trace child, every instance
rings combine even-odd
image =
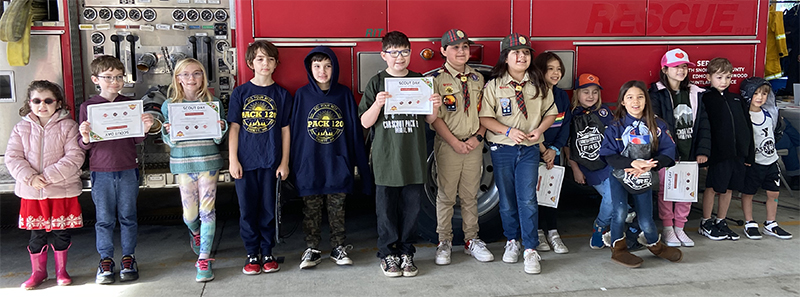
[[[434,150],[438,174],[438,192],[436,204],[437,228],[439,239],[435,260],[438,265],[449,265],[453,238],[452,229],[453,208],[456,202],[456,196],[460,197],[460,204],[465,245],[464,252],[482,262],[494,261],[493,254],[487,249],[485,244],[478,236],[479,228],[477,206],[477,196],[483,165],[483,136],[486,129],[479,124],[478,109],[481,89],[484,84],[483,76],[478,72],[466,64],[470,55],[469,46],[471,42],[462,30],[452,29],[443,34],[440,51],[447,61],[440,70],[434,74],[434,92],[443,97],[443,106],[439,109],[438,118],[432,125],[437,134],[434,140]]]
[[[538,177],[539,153],[539,146],[544,140],[542,135],[554,121],[558,111],[554,106],[553,96],[540,72],[532,63],[532,51],[529,38],[513,32],[502,40],[500,57],[492,72],[493,79],[486,84],[483,94],[482,108],[479,112],[481,124],[489,130],[487,137],[490,147],[496,183],[500,198],[499,205],[504,234],[508,240],[505,246],[503,261],[507,263],[517,263],[521,248],[519,241],[521,236],[524,246],[524,272],[537,275],[541,270],[539,262],[541,258],[535,249],[540,244],[537,232],[538,220],[538,205],[536,195],[536,185]]]
[[[393,31],[387,33],[382,39],[382,59],[386,62],[388,67],[371,78],[366,88],[358,109],[362,126],[366,128],[375,127],[371,159],[376,187],[376,209],[378,224],[378,256],[381,260],[380,265],[384,275],[391,277],[407,276],[412,278],[419,272],[413,261],[416,227],[421,198],[425,195],[423,185],[426,180],[426,143],[423,120],[429,124],[437,119],[438,109],[441,104],[441,97],[435,93],[429,99],[433,105],[433,113],[429,115],[383,115],[383,106],[391,94],[385,92],[385,78],[396,77],[423,77],[419,73],[407,70],[411,52],[408,37],[401,32]]]
[[[640,81],[629,81],[621,86],[614,122],[606,128],[600,154],[613,169],[609,182],[612,200],[612,223],[610,228],[612,244],[612,260],[624,266],[634,268],[640,266],[643,260],[629,252],[625,240],[625,222],[628,206],[628,195],[632,196],[641,230],[638,240],[655,255],[673,262],[678,262],[683,258],[680,249],[664,245],[660,240],[660,236],[652,218],[651,170],[674,165],[675,146],[665,122],[655,117],[645,84]]]
[[[752,199],[759,187],[765,189],[767,194],[766,207],[767,219],[764,223],[764,233],[783,239],[791,239],[792,235],[781,228],[776,221],[776,216],[780,184],[780,172],[777,165],[778,157],[775,147],[776,139],[776,132],[780,121],[774,96],[772,92],[770,83],[760,77],[751,77],[743,81],[740,90],[744,99],[750,102],[749,111],[753,129],[754,144],[757,144],[755,150],[755,163],[746,168],[745,181],[741,191],[742,195],[742,209],[747,222],[744,228],[744,234],[751,239],[758,239],[762,237],[759,231],[757,222],[753,220],[752,209]]]
[[[210,252],[214,237],[216,224],[215,203],[218,174],[223,164],[217,145],[221,142],[222,138],[175,141],[170,139],[169,104],[174,103],[205,102],[210,105],[215,105],[219,111],[219,122],[223,136],[227,129],[227,122],[220,120],[225,118],[223,108],[218,99],[212,96],[208,89],[206,73],[202,64],[195,59],[189,58],[180,61],[176,64],[172,83],[169,90],[170,99],[164,102],[161,108],[161,112],[167,120],[162,127],[162,138],[170,147],[170,169],[172,173],[177,175],[177,182],[180,189],[183,208],[183,219],[189,229],[191,238],[190,245],[195,254],[200,255],[195,265],[197,269],[196,282],[205,282],[213,280],[214,276],[211,266]]]
[[[569,110],[570,100],[566,92],[556,86],[563,77],[564,66],[560,57],[552,52],[545,52],[536,57],[533,61],[533,65],[542,71],[548,87],[552,89],[554,100],[558,113],[554,122],[544,133],[544,141],[539,147],[541,160],[545,162],[547,169],[551,169],[556,165],[560,165],[561,148],[566,146],[568,141],[572,114]],[[541,251],[549,251],[551,248],[548,242],[552,245],[552,249],[558,254],[569,253],[568,249],[561,239],[557,229],[557,208],[545,207],[539,209],[539,224],[538,235],[540,239],[540,243],[536,250]],[[548,232],[546,238],[544,231]]]
[[[606,128],[613,120],[613,116],[607,105],[602,102],[601,92],[602,87],[597,76],[587,73],[580,75],[576,82],[573,94],[571,112],[573,116],[570,132],[570,140],[569,162],[575,181],[579,184],[591,185],[601,195],[601,202],[598,214],[593,225],[593,232],[590,241],[590,249],[601,249],[605,246],[602,237],[608,231],[612,218],[612,200],[609,181],[611,167],[600,157],[599,152],[603,141]]]
[[[80,168],[84,161],[84,151],[77,145],[78,133],[78,125],[71,117],[60,87],[50,81],[40,80],[31,83],[27,91],[28,98],[18,113],[24,118],[13,129],[8,142],[4,161],[10,173],[16,181],[15,194],[21,198],[20,205],[19,228],[32,231],[28,247],[32,268],[31,277],[20,286],[25,289],[32,289],[44,282],[47,278],[47,240],[49,233],[53,239],[52,247],[54,255],[57,282],[60,286],[72,284],[72,280],[66,270],[67,252],[71,244],[71,237],[67,229],[83,227],[82,213],[77,196],[81,194]]]
[[[708,111],[708,120],[710,128],[711,146],[708,171],[703,199],[703,215],[698,233],[714,240],[739,240],[739,235],[728,227],[725,220],[731,199],[732,190],[740,190],[745,181],[745,168],[754,162],[754,148],[750,118],[746,113],[748,109],[744,100],[737,94],[731,93],[727,89],[731,82],[733,66],[726,58],[715,58],[708,62],[707,78],[712,86],[703,96],[702,101]],[[715,191],[719,194],[717,216],[716,220],[711,219]]]
[[[117,217],[120,221],[122,253],[120,276],[120,282],[138,280],[138,266],[134,256],[138,229],[136,206],[139,187],[139,171],[137,161],[136,144],[141,143],[145,137],[137,137],[95,142],[90,142],[91,127],[87,117],[87,107],[91,105],[135,100],[119,94],[124,84],[124,66],[121,61],[112,56],[104,55],[94,59],[90,65],[92,82],[100,86],[101,92],[81,104],[79,117],[81,138],[79,142],[80,147],[89,151],[89,159],[92,187],[92,197],[96,210],[96,248],[101,257],[95,280],[97,284],[109,284],[115,282],[113,257],[114,253],[113,235]],[[153,117],[146,113],[142,115],[145,132],[153,125]]]
[[[707,114],[702,101],[703,89],[690,83],[688,65],[695,66],[689,59],[687,53],[680,49],[675,48],[665,53],[661,60],[660,80],[650,86],[649,93],[653,101],[653,110],[656,115],[667,123],[668,129],[674,133],[677,153],[674,157],[676,161],[696,161],[699,165],[707,162],[710,151],[710,131]],[[677,247],[683,245],[689,247],[694,246],[694,241],[684,232],[684,227],[691,208],[691,202],[673,202],[664,200],[664,184],[665,167],[659,170],[659,183],[657,204],[659,215],[664,227],[662,233],[665,243],[669,246]]]
[[[292,100],[290,94],[273,80],[272,75],[278,64],[278,49],[271,43],[264,41],[256,41],[247,47],[246,56],[247,64],[254,72],[254,77],[249,81],[235,88],[231,95],[227,119],[230,123],[229,146],[230,173],[235,180],[235,186],[240,208],[240,232],[247,254],[247,260],[242,272],[248,275],[275,272],[280,269],[278,263],[272,254],[276,232],[275,221],[276,177],[285,180],[288,176],[289,170],[290,134],[289,119]]]
[[[338,83],[339,73],[339,65],[337,57],[331,49],[326,47],[316,47],[309,52],[304,61],[310,83],[296,91],[292,111],[291,135],[296,135],[291,144],[291,166],[297,190],[305,205],[304,210],[303,227],[307,248],[303,254],[300,268],[315,267],[321,260],[321,252],[318,248],[321,238],[320,223],[322,219],[323,200],[327,194],[328,217],[331,231],[331,250],[330,259],[339,265],[353,265],[346,252],[353,247],[345,244],[345,195],[353,191],[354,178],[353,165],[358,166],[364,190],[368,195],[371,190],[371,178],[363,141],[363,130],[358,123],[356,102],[347,86]]]

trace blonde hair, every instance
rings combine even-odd
[[[168,97],[170,98],[170,102],[179,103],[183,102],[186,97],[183,87],[180,83],[180,79],[177,75],[190,65],[196,65],[201,71],[203,73],[202,82],[197,95],[198,100],[202,102],[209,102],[213,100],[213,97],[209,91],[208,88],[207,76],[206,71],[202,64],[198,60],[191,58],[188,58],[181,60],[176,64],[171,84],[168,90]]]
[[[573,95],[571,101],[571,107],[570,111],[575,109],[579,106],[581,106],[579,99],[578,100],[580,90],[584,89],[586,88],[578,88],[573,91]],[[598,99],[597,101],[591,109],[592,110],[597,110],[601,107],[603,103],[602,98],[602,90],[598,88],[599,92],[598,95]]]

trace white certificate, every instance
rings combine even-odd
[[[219,106],[217,102],[194,102],[192,103],[170,103],[168,106],[169,122],[171,126],[170,131],[170,137],[172,141],[200,139],[220,138],[222,134],[220,124],[217,122],[220,120],[219,111]]]
[[[697,162],[676,162],[676,165],[672,167],[666,168],[665,172],[663,190],[664,188],[664,201],[683,202],[697,202],[698,175],[698,166]]]
[[[412,77],[407,78],[385,78],[385,89],[391,96],[391,98],[387,98],[384,107],[384,114],[413,114],[428,115],[433,113],[433,103],[429,100],[433,92],[433,80],[429,77]]]
[[[141,118],[143,111],[143,100],[130,100],[132,101],[114,102],[95,104],[87,106],[87,121],[91,123],[90,142],[95,142],[134,137],[145,137],[144,124]]]
[[[545,163],[541,163],[538,169],[539,175],[537,183],[537,195],[538,205],[548,207],[557,208],[559,202],[561,187],[563,181],[565,169],[563,166],[556,165],[550,170],[547,169]]]

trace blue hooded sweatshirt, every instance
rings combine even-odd
[[[356,102],[349,87],[338,83],[339,73],[338,59],[332,50],[326,47],[317,47],[309,52],[304,61],[310,83],[297,90],[292,108],[291,125],[291,144],[290,165],[299,196],[341,193],[349,193],[353,191],[354,175],[354,166],[357,166],[363,183],[363,192],[370,195],[372,187],[372,180],[363,139],[363,132],[359,121]],[[322,53],[328,56],[332,65],[331,85],[327,91],[321,90],[311,72],[311,57],[316,53]]]

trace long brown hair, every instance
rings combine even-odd
[[[640,120],[646,124],[650,133],[651,143],[653,144],[651,147],[651,152],[656,152],[658,149],[658,128],[655,115],[653,111],[650,97],[644,82],[636,80],[632,80],[623,84],[620,89],[618,98],[617,107],[614,113],[615,120],[622,122],[628,113],[626,107],[622,104],[627,91],[632,88],[637,88],[641,90],[645,97],[645,101],[642,118]],[[666,133],[666,131],[662,131],[662,133]]]
[[[535,87],[536,93],[532,95],[534,99],[540,96],[543,98],[547,96],[549,88],[544,78],[544,73],[533,63],[533,53],[531,50],[531,62],[526,71],[528,75],[530,82]],[[491,71],[491,77],[496,79],[501,77],[508,72],[508,66],[506,62],[507,58],[511,51],[511,49],[506,49],[501,52],[500,57],[498,61]]]
[[[56,114],[60,109],[69,110],[69,106],[65,102],[63,93],[60,86],[52,82],[45,80],[38,80],[31,82],[27,90],[27,97],[25,102],[19,110],[19,116],[25,116],[32,111],[30,106],[31,94],[34,91],[50,91],[53,95],[55,100],[59,107],[56,111]]]

